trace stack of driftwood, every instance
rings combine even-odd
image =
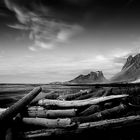
[[[41,93],[41,87],[37,87],[24,97],[16,103],[6,109],[0,109],[0,124],[3,124],[3,127],[0,128],[0,137],[7,140],[16,139],[33,139],[54,136],[81,134],[85,131],[90,130],[91,133],[93,129],[94,130],[111,129],[119,128],[136,125],[140,125],[139,106],[132,103],[136,97],[129,96],[128,94],[112,95],[93,98],[80,99],[79,97],[83,97],[91,92],[91,90],[86,90],[73,94],[60,96],[55,99],[48,99],[48,94]]]

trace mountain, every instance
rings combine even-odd
[[[89,74],[85,75],[80,75],[72,80],[68,82],[73,83],[97,83],[106,82],[107,80],[104,76],[102,72],[103,71],[98,71],[96,72],[90,72]]]
[[[138,55],[132,56],[132,55],[128,57],[126,62],[122,68],[122,70],[110,79],[112,82],[121,82],[119,81],[129,82],[134,81],[140,78],[140,54],[136,54]]]

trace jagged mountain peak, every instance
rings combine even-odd
[[[80,75],[73,79],[74,80],[72,80],[68,82],[75,83],[94,83],[98,82],[98,83],[107,81],[102,72],[103,71],[98,71],[94,72],[92,71],[86,75]]]
[[[132,64],[140,67],[140,54],[138,54],[134,56],[131,55],[128,57],[126,62],[122,69],[122,70],[128,68],[131,64],[132,66]]]
[[[138,54],[134,56],[130,55],[127,59],[126,62],[122,68],[122,70],[110,79],[112,80],[110,81],[123,81],[128,82],[133,81],[139,78],[140,78],[140,54]]]

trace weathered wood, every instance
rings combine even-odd
[[[41,89],[41,87],[36,87],[38,88],[33,89],[30,93],[25,96],[17,102],[11,106],[3,112],[0,114],[0,122],[6,121],[8,120],[12,120],[13,116],[14,117],[26,107],[24,106],[26,106],[40,93]]]
[[[55,100],[43,99],[38,102],[38,105],[43,106],[53,106],[65,108],[74,108],[81,107],[89,105],[98,104],[103,102],[110,101],[118,99],[122,99],[123,98],[128,97],[128,95],[110,95],[112,96],[107,96],[103,97],[93,98],[82,100],[66,101]]]
[[[124,117],[113,119],[107,120],[103,120],[95,122],[91,122],[85,123],[79,125],[79,128],[83,129],[87,128],[86,129],[90,128],[103,129],[112,128],[116,128],[120,127],[119,128],[127,126],[135,125],[138,124],[136,125],[140,124],[140,115],[133,116],[133,115],[131,116]]]
[[[80,124],[79,125],[76,129],[71,130],[63,129],[45,129],[32,131],[24,132],[24,138],[28,139],[31,138],[33,138],[48,137],[52,136],[69,135],[69,137],[72,133],[72,135],[75,134],[81,133],[88,130],[93,130],[94,133],[94,130],[103,130],[119,128],[123,128],[128,126],[132,126],[138,124],[136,125],[140,125],[140,115],[136,115],[138,116],[131,116],[119,118],[115,119],[103,120],[95,122],[84,123]]]
[[[84,95],[78,96],[80,97],[75,98],[75,100],[82,100],[90,98],[94,95],[93,94],[92,92],[89,93]]]
[[[87,116],[95,113],[96,112],[102,111],[101,110],[101,109],[100,105],[92,105],[86,109],[80,113],[79,112],[79,116]]]
[[[26,116],[29,117],[33,117],[48,118],[66,118],[70,117],[68,118],[76,116],[77,110],[78,109],[68,109],[66,110],[41,110],[31,111],[27,111]]]
[[[104,104],[104,108],[107,109],[113,107],[113,103],[111,102],[106,103]]]
[[[53,91],[48,92],[50,93],[41,92],[33,99],[31,103],[35,103],[39,101],[39,100],[44,98],[48,96],[49,95],[51,95],[55,92]]]
[[[40,111],[45,110],[45,108],[40,106],[30,106],[32,107],[28,107],[27,110],[30,111]]]
[[[22,123],[30,125],[39,126],[50,128],[65,128],[74,127],[72,126],[76,125],[76,123],[71,121],[71,119],[70,118],[60,119],[52,119],[38,118],[23,118],[22,121]]]
[[[90,93],[91,92],[93,91],[91,90],[82,90],[77,93],[70,94],[66,95],[60,95],[58,98],[58,99],[63,100],[73,100],[79,97]]]
[[[94,92],[90,92],[89,94],[84,95],[77,98],[75,99],[77,100],[81,100],[91,98],[95,98],[104,96],[105,89],[101,88],[100,89],[96,89]],[[112,95],[113,95],[113,94],[112,93]]]
[[[60,93],[56,91],[52,91],[48,93],[47,93],[45,97],[47,99],[57,99],[60,95]]]
[[[112,107],[114,108],[104,110],[93,114],[88,116],[81,116],[72,118],[72,121],[82,123],[88,122],[101,120],[106,119],[112,118],[115,117],[119,117],[117,116],[121,117],[119,116],[123,114],[121,113],[125,113],[124,112],[127,108],[128,107],[122,104],[118,105],[120,106]]]
[[[7,108],[0,108],[0,114],[2,114],[2,112],[6,111]]]
[[[23,136],[20,137],[22,138],[23,137],[25,139],[37,138],[46,137],[55,136],[59,136],[65,134],[69,133],[67,132],[72,133],[72,131],[71,130],[63,129],[57,129],[59,128],[55,129],[56,128],[52,129],[44,129],[36,130],[32,131],[24,132]]]
[[[12,128],[8,128],[5,135],[5,140],[14,140],[13,135]]]

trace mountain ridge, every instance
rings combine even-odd
[[[70,83],[100,83],[108,81],[107,80],[104,76],[102,71],[98,71],[94,72],[92,71],[86,75],[84,75],[82,74],[73,79],[68,82]]]
[[[102,71],[94,71],[96,72],[91,71],[90,73],[86,74],[85,75],[81,74],[75,78],[69,81],[61,82],[52,82],[52,84],[65,84],[65,83],[69,84],[73,83],[78,84],[86,84],[91,83],[95,84],[102,83],[106,83],[123,82],[127,83],[129,82],[140,81],[140,54],[136,54],[135,56],[130,55],[127,59],[120,72],[116,73],[114,76],[109,79],[105,78],[105,77]]]
[[[118,82],[123,81],[127,82],[131,82],[136,80],[140,78],[140,54],[138,54],[134,56],[130,55],[127,59],[126,62],[122,68],[121,71],[114,75],[110,80],[110,81],[115,82],[113,81]]]

